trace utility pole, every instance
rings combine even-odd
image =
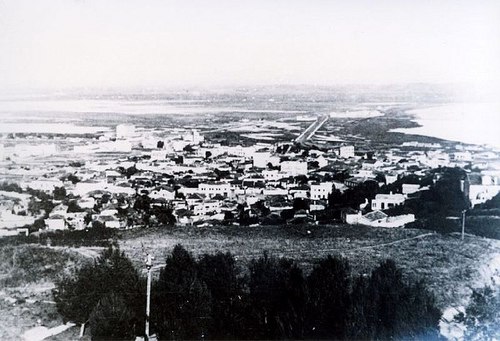
[[[462,228],[461,239],[464,240],[465,224],[465,216],[466,210],[462,210]]]
[[[152,261],[153,257],[149,254],[147,254],[146,263],[146,267],[148,272],[147,279],[147,287],[146,308],[145,330],[145,341],[149,340],[150,318],[150,297],[151,291],[152,269]]]

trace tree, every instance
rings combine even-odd
[[[111,246],[103,252],[93,264],[86,264],[73,275],[65,277],[57,282],[53,294],[58,312],[62,315],[64,320],[83,324],[87,322],[101,299],[112,293],[123,298],[129,308],[135,313],[134,318],[138,325],[142,324],[145,308],[144,283],[128,258],[116,247]],[[134,326],[130,324],[126,333],[132,333]],[[100,302],[105,304],[114,302],[118,304],[117,300],[109,298],[110,302]]]
[[[488,286],[474,290],[471,296],[470,302],[465,311],[465,314],[460,314],[457,319],[458,322],[464,323],[467,328],[464,337],[468,340],[492,340],[500,338],[500,291],[494,291],[489,287]]]
[[[29,231],[30,233],[35,232],[41,230],[45,228],[45,222],[43,218],[40,218],[35,220],[32,226],[30,226]]]
[[[75,184],[81,181],[80,178],[79,178],[73,174],[70,174],[65,177],[64,176],[62,180],[66,180],[72,182],[70,183]]]
[[[249,296],[251,307],[251,313],[248,337],[258,339],[293,338],[291,339],[303,338],[304,334],[306,287],[302,272],[293,261],[285,259],[276,260],[265,253],[262,257],[251,262],[249,266]]]
[[[132,166],[128,168],[125,171],[125,176],[128,178],[126,179],[130,179],[131,176],[139,172],[135,166]]]
[[[53,194],[54,200],[61,200],[61,201],[65,199],[67,194],[66,191],[67,190],[63,187],[55,187],[53,191]]]
[[[210,302],[211,300],[210,293],[205,284],[199,279],[197,266],[195,261],[191,254],[180,245],[176,245],[171,254],[167,257],[165,267],[160,272],[159,279],[153,289],[153,299],[156,304],[152,306],[153,328],[155,327],[161,339],[195,339],[202,338],[206,335],[210,322]]]
[[[76,212],[83,212],[84,210],[78,205],[76,200],[70,200],[68,203],[68,211],[69,213]]]
[[[92,340],[110,340],[108,339],[120,340],[127,339],[132,340],[135,336],[135,325],[137,322],[135,317],[135,313],[127,304],[123,297],[117,294],[112,292],[101,298],[90,315],[89,320]]]
[[[194,148],[193,146],[188,144],[189,145],[186,145],[183,149],[183,151],[187,153],[191,153],[194,152]]]
[[[164,206],[160,206],[160,207],[156,206],[153,208],[153,212],[156,217],[158,220],[158,222],[164,225],[171,226],[175,224],[176,220],[175,216],[173,214],[173,208],[165,205]]]
[[[402,339],[436,339],[439,334],[439,322],[441,315],[440,311],[435,306],[434,298],[425,288],[422,281],[410,286],[402,280],[402,273],[393,260],[387,260],[372,271],[367,287],[363,290],[367,295],[363,298],[366,320],[366,325],[359,325],[354,327],[371,333],[362,336],[362,338],[389,339],[393,338]]]
[[[303,210],[309,210],[309,201],[308,199],[300,198],[295,198],[293,201],[293,209],[294,211]]]
[[[310,299],[308,306],[308,326],[309,337],[314,338],[342,339],[346,337],[347,333],[348,319],[348,312],[350,308],[350,267],[346,259],[337,257],[328,256],[319,263],[313,270],[308,278],[308,286]]]
[[[210,306],[212,319],[208,329],[208,337],[212,339],[237,339],[246,336],[240,333],[241,329],[241,322],[244,318],[243,285],[243,281],[239,276],[239,272],[234,257],[229,253],[224,253],[218,252],[214,255],[204,254],[198,262],[198,269],[199,279],[204,282],[210,294],[211,299]]]
[[[163,149],[164,145],[164,141],[159,140],[157,143],[157,148],[159,149]]]

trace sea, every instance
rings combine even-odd
[[[500,103],[486,102],[482,103],[454,103],[415,109],[406,112],[415,116],[415,121],[421,126],[414,128],[402,128],[390,130],[393,132],[399,132],[409,134],[428,136],[433,137],[470,144],[485,145],[500,149]]]

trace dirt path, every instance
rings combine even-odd
[[[39,246],[41,247],[53,249],[55,250],[70,251],[78,253],[86,258],[90,258],[95,259],[99,257],[100,255],[100,251],[104,249],[105,248],[99,247],[75,247],[55,246]]]

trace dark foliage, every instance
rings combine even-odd
[[[352,277],[349,264],[345,258],[330,256],[320,260],[307,278],[294,260],[270,257],[266,252],[260,258],[250,261],[246,276],[239,272],[235,258],[229,253],[204,254],[198,261],[180,245],[176,245],[168,257],[158,279],[152,286],[151,330],[162,339],[392,339],[437,339],[440,311],[435,307],[433,297],[420,281],[410,285],[403,281],[400,269],[390,260],[381,264],[368,276]],[[54,294],[58,309],[65,318],[77,322],[90,321],[93,339],[129,339],[135,335],[141,335],[144,321],[144,284],[126,257],[117,250],[111,248],[92,265],[84,266],[74,277],[61,280]]]
[[[61,201],[65,199],[67,194],[66,191],[67,190],[63,187],[55,187],[53,193],[54,200],[61,200]]]
[[[99,338],[111,337],[117,333],[115,326],[109,325],[109,319],[101,319],[99,317],[116,318],[123,313],[119,321],[122,326],[121,335],[132,335],[136,333],[135,326],[143,325],[144,297],[145,292],[143,282],[129,259],[117,247],[108,247],[93,264],[86,265],[77,271],[74,277],[66,277],[57,282],[53,293],[58,312],[62,315],[64,319],[80,323],[91,321],[91,334]]]
[[[309,319],[308,324],[308,330],[310,338],[319,339],[342,339],[346,337],[348,321],[348,314],[350,303],[350,268],[346,259],[329,256],[321,261],[313,270],[308,279],[309,292],[310,298],[308,315]]]
[[[495,291],[489,287],[485,287],[479,289],[473,290],[469,304],[464,313],[458,315],[456,321],[464,323],[467,328],[464,336],[470,340],[489,340],[498,339],[500,336],[500,291]]]
[[[136,322],[135,313],[128,305],[122,296],[114,293],[110,293],[100,299],[90,315],[89,321],[90,325],[92,340],[131,340],[135,338],[135,326]]]
[[[203,338],[206,334],[211,321],[211,308],[210,304],[211,298],[210,293],[205,283],[199,279],[197,265],[195,259],[183,248],[177,244],[171,254],[167,257],[165,268],[161,270],[159,278],[153,289],[153,299],[156,304],[152,309],[152,318],[155,329],[161,339],[198,339]]]

